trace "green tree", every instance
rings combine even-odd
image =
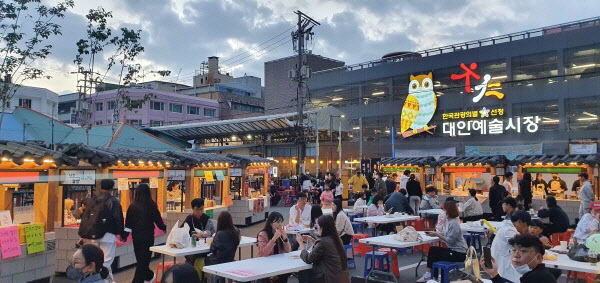
[[[63,18],[66,11],[74,6],[73,0],[67,0],[60,2],[53,6],[41,4],[41,0],[16,0],[12,1],[0,1],[0,74],[4,75],[6,79],[0,86],[0,98],[2,112],[0,116],[0,126],[7,108],[7,104],[15,94],[24,81],[50,77],[40,68],[35,66],[38,60],[47,58],[51,53],[52,45],[44,43],[53,36],[61,35],[61,26],[57,23],[58,19]]]

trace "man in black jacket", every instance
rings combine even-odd
[[[567,214],[558,206],[555,197],[549,195],[546,199],[547,208],[543,208],[539,210],[538,215],[539,218],[549,218],[550,224],[545,227],[544,231],[544,235],[549,236],[554,233],[559,233],[566,232],[570,224],[569,218]]]
[[[489,198],[489,205],[492,211],[493,216],[495,221],[500,221],[503,213],[502,206],[502,202],[505,197],[509,195],[505,187],[499,184],[500,179],[497,175],[492,178],[492,186],[490,187]]]
[[[542,242],[535,236],[528,234],[519,234],[507,242],[512,246],[511,257],[512,265],[515,269],[517,273],[521,274],[520,282],[536,282],[553,283],[558,282],[551,272],[542,262],[545,251]],[[501,277],[498,272],[498,267],[494,258],[492,258],[492,267],[486,267],[484,257],[481,257],[480,265],[491,278],[493,283],[502,283],[511,282]]]

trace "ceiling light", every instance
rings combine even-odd
[[[585,121],[598,120],[598,118],[596,117],[591,117],[589,118],[578,118],[577,121]]]
[[[498,76],[490,78],[493,80],[500,79],[506,79],[507,77],[507,75],[502,75],[504,76]]]
[[[574,63],[572,68],[574,69],[585,68],[590,67],[594,67],[597,65],[595,64],[588,64],[576,66]]]
[[[376,96],[381,95],[386,93],[384,91],[380,91],[378,92],[373,92],[372,95],[374,96]]]
[[[359,130],[361,128],[358,126],[356,126],[351,129],[355,130]]]
[[[341,97],[336,97],[331,99],[333,100],[331,101],[339,101],[344,99]]]
[[[583,111],[585,112],[581,113],[592,117],[599,117],[595,114],[594,114],[587,112]]]

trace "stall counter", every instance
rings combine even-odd
[[[169,211],[165,213],[166,217],[167,229],[167,235],[178,220],[180,225],[184,222],[186,217],[192,213],[192,209],[186,209],[182,212],[176,211]],[[205,208],[205,213],[210,216],[212,215],[211,219],[213,220],[216,228],[217,220],[220,213],[227,210],[227,207],[222,205],[216,205],[211,207]]]
[[[266,196],[265,197],[253,198],[243,198],[240,200],[233,200],[233,206],[229,207],[229,211],[232,215],[234,225],[248,226],[255,223],[263,221],[267,218],[270,211],[270,197]]]
[[[28,255],[26,244],[20,244],[21,255],[16,257],[6,259],[2,259],[0,250],[0,282],[28,282],[51,277],[55,274],[56,266],[56,245],[55,232],[45,233],[45,251]]]

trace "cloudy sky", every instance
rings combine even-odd
[[[313,53],[337,59],[352,64],[376,59],[387,53],[395,51],[414,51],[593,17],[600,16],[600,5],[595,1],[459,1],[329,1],[307,0],[298,1],[284,0],[257,1],[153,0],[75,0],[76,6],[59,22],[63,27],[63,36],[50,40],[54,47],[52,56],[38,64],[53,77],[49,80],[29,81],[23,84],[48,88],[58,93],[68,93],[76,90],[76,77],[69,73],[76,70],[73,60],[76,53],[75,41],[84,37],[86,25],[85,16],[89,9],[101,6],[113,12],[113,18],[108,22],[112,28],[128,27],[142,30],[143,44],[146,50],[138,59],[146,72],[165,69],[172,70],[172,76],[163,80],[190,84],[195,70],[210,56],[220,56],[224,71],[232,71],[234,76],[250,75],[264,77],[264,62],[293,54],[290,33],[296,21],[294,11],[299,9],[321,23],[314,31],[314,42],[309,47]],[[111,72],[105,80],[115,83],[118,76]],[[144,80],[160,79],[149,75]]]

